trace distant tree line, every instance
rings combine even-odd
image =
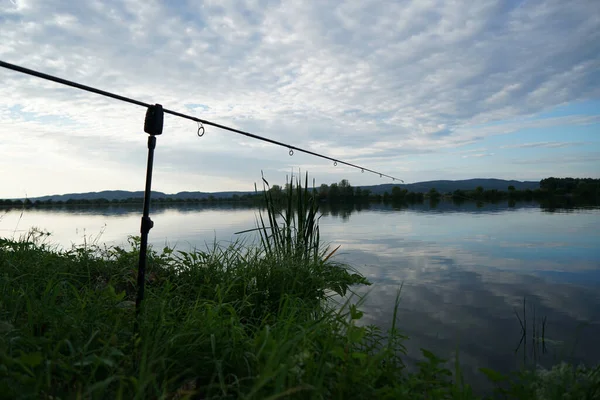
[[[554,195],[566,195],[589,198],[600,198],[600,179],[584,178],[558,178],[550,177],[540,181],[540,189]]]
[[[346,178],[337,183],[333,183],[329,185],[323,184],[315,190],[317,198],[322,202],[335,203],[355,203],[374,202],[378,203],[383,202],[387,203],[391,201],[400,202],[404,201],[412,203],[423,202],[426,194],[418,192],[410,192],[406,189],[395,185],[391,190],[391,194],[387,191],[382,194],[378,193],[373,193],[368,189],[363,189],[359,187],[353,187]]]
[[[386,191],[382,194],[358,187],[353,187],[346,178],[338,183],[324,184],[317,188],[313,188],[313,193],[319,200],[330,204],[347,203],[363,203],[367,202],[384,203],[421,203],[425,201],[436,202],[445,199],[459,203],[468,201],[483,202],[495,202],[503,200],[513,201],[544,201],[564,197],[568,197],[594,204],[600,204],[600,179],[582,178],[547,178],[540,181],[540,188],[533,190],[529,189],[519,190],[510,184],[505,191],[496,189],[486,190],[481,185],[472,190],[456,190],[452,192],[442,193],[433,188],[426,192],[413,192],[399,185],[391,187],[391,192]],[[269,189],[274,198],[284,197],[287,191],[279,185],[275,185]]]
[[[434,203],[443,199],[448,199],[458,203],[469,201],[482,202],[495,202],[503,200],[514,201],[545,201],[568,198],[584,201],[591,204],[600,204],[600,179],[584,178],[557,178],[551,177],[540,180],[540,188],[533,190],[518,190],[513,186],[508,186],[506,191],[494,189],[486,190],[480,186],[473,190],[456,190],[452,192],[442,193],[433,188],[426,192],[412,192],[400,186],[393,186],[390,192],[386,191],[382,194],[358,187],[353,187],[345,178],[338,183],[326,184],[310,189],[319,201],[331,204],[352,203],[421,203],[427,200]],[[0,200],[0,206],[5,208],[20,207],[69,206],[73,205],[98,206],[143,204],[143,197],[109,200],[104,198],[94,199],[69,199],[65,201],[41,200]],[[260,203],[265,200],[262,192],[248,194],[236,195],[227,198],[211,196],[203,198],[182,198],[160,197],[152,198],[152,203],[157,205],[164,204],[186,204],[199,203],[204,204],[227,203]],[[268,188],[268,193],[275,199],[286,199],[289,183],[284,186],[274,185]]]
[[[65,201],[61,200],[33,200],[28,199],[22,200],[4,200],[0,199],[0,207],[41,207],[64,206],[89,206],[132,205],[143,204],[143,197],[132,197],[124,199],[115,199],[109,200],[105,198],[91,199],[69,199]],[[191,204],[204,203],[208,204],[240,202],[257,202],[262,199],[262,195],[252,194],[237,195],[227,198],[211,196],[203,198],[173,198],[157,197],[151,199],[153,205],[158,204]]]
[[[541,180],[539,189],[532,190],[528,189],[524,190],[518,190],[513,186],[508,186],[506,191],[496,190],[486,190],[480,186],[472,191],[457,190],[445,195],[451,197],[456,201],[463,199],[466,201],[472,200],[476,201],[491,202],[508,199],[510,201],[528,201],[535,200],[539,201],[556,200],[562,198],[573,198],[588,203],[598,204],[600,201],[600,179],[582,178],[551,178]]]

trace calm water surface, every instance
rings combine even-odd
[[[396,209],[391,206],[374,205],[362,210],[326,210],[321,220],[321,233],[324,240],[334,246],[341,245],[336,259],[350,264],[373,281],[364,307],[366,323],[374,323],[386,328],[391,322],[394,300],[398,288],[403,284],[399,316],[400,327],[411,339],[406,343],[411,355],[417,355],[420,346],[450,358],[458,345],[461,361],[468,375],[473,375],[481,366],[507,370],[518,366],[523,362],[524,348],[517,349],[522,331],[514,310],[523,318],[523,298],[527,299],[527,318],[530,331],[533,324],[533,308],[538,325],[545,316],[546,354],[535,356],[541,364],[550,365],[561,360],[596,364],[600,359],[600,215],[600,208],[546,211],[535,204],[477,206],[473,204],[455,205],[442,203],[433,209],[425,205]],[[126,244],[127,235],[138,235],[141,211],[135,208],[111,207],[33,210],[0,212],[0,237],[18,236],[34,226],[52,232],[51,241],[66,247],[88,241],[118,245]],[[215,240],[224,243],[241,238],[233,233],[254,227],[258,210],[246,207],[189,205],[173,208],[154,208],[152,218],[156,225],[150,233],[150,241],[154,246],[175,245],[184,251],[192,247],[203,248]],[[532,359],[531,341],[529,336],[527,356]],[[253,235],[245,235],[246,240],[253,240]]]

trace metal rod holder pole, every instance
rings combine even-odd
[[[143,215],[141,221],[141,235],[137,282],[138,290],[136,300],[136,315],[139,314],[142,301],[143,301],[145,285],[145,275],[147,264],[147,257],[148,237],[150,229],[155,225],[149,216],[151,197],[151,189],[153,165],[154,154],[154,150],[156,146],[156,136],[148,136],[148,155],[145,188],[143,206]]]
[[[154,225],[153,221],[149,217],[151,198],[152,174],[153,170],[154,152],[156,145],[156,135],[162,134],[164,110],[160,104],[148,107],[145,120],[144,127],[145,132],[149,134],[148,141],[148,152],[146,176],[143,206],[143,214],[141,220],[141,238],[138,265],[136,307],[136,316],[134,328],[134,334],[139,333],[139,317],[144,297],[145,287],[145,276],[147,264],[147,260],[148,238],[149,232]]]

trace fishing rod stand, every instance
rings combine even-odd
[[[137,284],[135,333],[138,333],[138,318],[144,296],[145,282],[145,275],[147,263],[148,233],[154,225],[149,216],[151,196],[152,173],[153,169],[154,152],[156,145],[156,136],[162,134],[164,115],[163,107],[159,104],[148,106],[144,124],[144,131],[149,134],[148,141],[148,154],[145,187],[143,205],[143,215],[141,219],[141,236],[137,280]]]

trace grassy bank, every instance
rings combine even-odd
[[[422,361],[410,372],[404,365],[405,346],[400,323],[395,317],[390,330],[384,332],[374,326],[360,326],[360,301],[335,304],[330,298],[336,294],[347,298],[353,286],[369,282],[346,266],[335,262],[335,248],[326,248],[320,242],[317,205],[306,189],[298,186],[294,197],[298,201],[276,204],[266,191],[267,212],[256,221],[261,240],[253,248],[240,243],[203,251],[183,252],[168,248],[150,251],[146,294],[139,320],[139,335],[134,335],[134,309],[138,240],[132,239],[129,248],[88,246],[63,251],[46,244],[42,233],[33,232],[19,240],[0,240],[0,398],[68,399],[73,398],[142,398],[347,399],[414,399],[475,398],[455,362],[447,362],[422,349]],[[561,398],[563,391],[577,399],[598,396],[599,370],[574,370],[567,365],[553,372],[521,372],[510,378],[491,371],[482,371],[505,391],[496,395],[518,398]]]

